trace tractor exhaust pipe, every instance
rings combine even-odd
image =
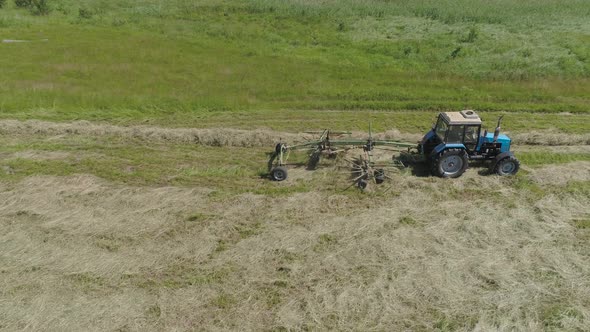
[[[495,129],[493,138],[493,142],[496,143],[500,133],[501,127],[501,121],[503,117],[503,116],[504,115],[500,116],[497,123],[497,127]]]

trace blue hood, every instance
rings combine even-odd
[[[501,152],[505,152],[510,151],[511,139],[507,136],[503,134],[499,134],[497,142],[502,144],[501,145]],[[487,135],[483,138],[484,142],[492,142],[493,140],[494,134],[492,133],[487,133]]]

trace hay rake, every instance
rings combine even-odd
[[[318,139],[292,145],[281,142],[276,145],[274,151],[269,154],[268,167],[271,178],[276,181],[285,181],[288,176],[287,164],[292,151],[307,151],[306,166],[308,170],[316,169],[321,158],[335,159],[338,155],[351,150],[361,150],[357,158],[344,158],[350,171],[352,183],[349,187],[356,186],[361,189],[366,189],[369,183],[380,184],[389,178],[388,171],[408,166],[401,158],[393,158],[385,162],[376,161],[373,152],[377,149],[402,153],[406,150],[408,155],[417,155],[411,151],[416,148],[416,144],[392,140],[375,140],[372,136],[371,126],[369,126],[369,134],[367,139],[359,139],[351,138],[351,132],[325,130],[318,132],[306,132],[313,134],[320,134]],[[341,137],[348,134],[346,138]]]

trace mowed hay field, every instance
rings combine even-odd
[[[0,2],[0,198],[0,330],[94,331],[197,330],[295,331],[338,330],[371,331],[590,331],[590,26],[590,2],[573,0],[479,1],[308,1],[304,0],[134,1],[54,0],[46,8],[17,8],[12,1]],[[514,139],[513,149],[523,165],[516,177],[498,177],[475,165],[457,180],[438,179],[412,167],[390,174],[391,179],[364,192],[348,187],[350,174],[339,161],[323,161],[316,172],[292,167],[287,182],[268,181],[267,155],[278,141],[300,142],[311,137],[305,130],[348,130],[363,139],[371,121],[376,137],[415,142],[429,129],[438,111],[476,108],[491,131],[498,116],[504,115],[503,130]]]
[[[393,174],[390,182],[362,193],[353,188],[344,192],[348,177],[327,163],[316,172],[293,168],[290,179],[280,184],[263,179],[266,149],[255,142],[260,135],[272,137],[281,133],[247,131],[199,144],[184,143],[186,131],[167,128],[165,136],[146,134],[148,128],[102,128],[95,125],[93,134],[71,129],[60,131],[33,130],[36,123],[28,123],[30,130],[12,131],[7,123],[2,123],[2,171],[0,214],[2,234],[2,299],[0,306],[2,327],[7,330],[326,330],[587,330],[589,312],[590,166],[588,145],[515,147],[525,166],[517,177],[507,178],[481,174],[483,169],[473,168],[456,181],[413,175],[411,170]],[[241,135],[244,142],[232,140]]]

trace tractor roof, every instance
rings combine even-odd
[[[471,110],[466,110],[459,112],[445,112],[441,113],[442,117],[451,125],[481,125],[481,120],[479,116],[475,112]]]

